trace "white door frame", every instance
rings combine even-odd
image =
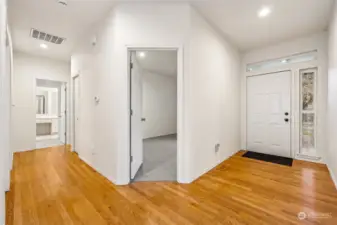
[[[5,33],[6,40],[5,51],[4,49],[5,54],[3,60],[4,65],[3,65],[5,69],[4,74],[1,78],[0,84],[2,83],[3,92],[0,94],[7,99],[2,99],[5,107],[5,109],[2,109],[4,114],[2,114],[4,120],[6,125],[2,126],[9,129],[4,131],[7,133],[6,139],[3,140],[5,145],[3,149],[7,155],[5,159],[5,165],[6,167],[4,180],[5,182],[5,191],[10,191],[10,174],[13,167],[13,153],[11,147],[11,108],[13,103],[12,98],[13,100],[13,93],[12,95],[13,87],[12,89],[13,83],[13,46],[12,42],[11,33],[8,25],[6,25],[6,35]]]
[[[183,175],[186,171],[183,171],[184,157],[183,149],[184,143],[184,125],[183,127],[184,119],[184,107],[184,88],[183,57],[183,46],[126,46],[127,55],[127,59],[128,89],[127,93],[128,97],[128,127],[127,125],[128,133],[128,149],[129,149],[127,158],[129,167],[129,184],[131,181],[131,97],[130,93],[131,89],[130,84],[131,79],[130,75],[131,71],[130,65],[131,53],[133,51],[150,51],[159,50],[163,51],[167,50],[171,51],[173,50],[177,52],[177,181],[180,183],[186,183]]]
[[[68,105],[68,83],[66,82],[64,83],[65,87],[65,103],[64,101],[65,107],[65,113],[64,111],[65,115],[64,114],[65,118],[65,122],[64,124],[65,128],[64,126],[65,134],[64,134],[65,136],[65,143],[64,141],[65,146],[68,145],[68,128],[67,130],[68,126],[68,112],[69,114]]]
[[[63,84],[60,89],[61,89],[61,92],[63,92],[64,91],[64,97],[65,101],[62,103],[62,93],[61,93],[59,94],[59,100],[62,105],[63,103],[65,111],[63,112],[64,114],[64,131],[63,135],[61,132],[60,139],[62,134],[63,136],[64,134],[64,145],[67,145],[68,139],[67,141],[68,131],[67,127],[68,121],[68,88],[68,84],[67,82],[63,82]],[[64,89],[63,91],[62,88],[64,84]],[[59,110],[61,110],[62,106],[61,106]],[[61,123],[60,123],[61,125],[63,124]],[[61,129],[60,127],[59,129]]]
[[[289,111],[290,117],[290,154],[292,158],[295,158],[292,145],[293,143],[293,131],[294,127],[293,125],[294,121],[293,108],[293,83],[292,81],[290,84],[290,113]],[[248,92],[247,91],[248,87],[247,83],[247,79],[251,77],[267,75],[271,74],[275,74],[285,72],[290,72],[291,76],[291,82],[293,79],[293,75],[292,70],[286,69],[288,70],[278,70],[271,72],[262,73],[254,74],[247,74],[245,78],[245,92],[246,94],[245,99],[246,99],[245,103],[245,107],[246,113],[245,111],[246,120],[247,122],[248,115],[247,111],[248,107],[248,100],[247,96]],[[247,150],[248,142],[247,144],[248,138],[248,124],[246,121],[245,126],[245,133],[246,131],[245,137],[246,135],[245,142],[245,146]]]
[[[75,148],[76,148],[76,137],[75,139],[76,133],[76,129],[75,125],[76,121],[75,114],[75,98],[76,100],[75,93],[75,79],[80,79],[80,74],[77,74],[71,78],[72,80],[72,88],[71,92],[72,98],[72,105],[71,109],[72,119],[71,117],[72,125],[71,123],[72,129],[72,139],[71,137],[72,142],[71,151],[74,151],[78,153]],[[78,102],[78,99],[77,100]]]

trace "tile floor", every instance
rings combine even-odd
[[[144,157],[143,165],[136,175],[134,182],[141,181],[177,181],[177,135],[168,135],[159,137],[146,139],[143,141]]]
[[[36,149],[40,149],[45,148],[59,146],[64,145],[64,143],[63,143],[58,139],[52,139],[50,140],[44,140],[36,141]]]

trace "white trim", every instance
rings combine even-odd
[[[328,169],[333,182],[337,190],[337,178],[333,172],[330,168],[328,164],[327,163],[327,167]]]
[[[71,78],[71,84],[72,82],[71,89],[71,103],[70,107],[71,111],[71,115],[70,119],[71,123],[71,136],[70,140],[67,140],[68,143],[66,144],[71,144],[71,151],[73,151],[77,152],[77,154],[79,154],[78,151],[76,151],[75,147],[75,137],[76,133],[75,124],[76,119],[75,116],[75,87],[74,83],[75,79],[79,79],[79,83],[80,81],[80,75],[79,73],[72,77]],[[70,110],[67,110],[67,117],[69,116],[68,114]]]
[[[187,179],[186,172],[183,165],[186,163],[186,158],[183,151],[184,147],[184,99],[184,71],[183,51],[183,47],[180,45],[169,45],[165,46],[161,45],[154,46],[142,45],[137,45],[133,46],[126,46],[125,50],[127,53],[127,65],[128,83],[127,90],[128,102],[127,119],[128,117],[127,126],[127,130],[128,142],[127,144],[129,151],[126,151],[128,155],[127,159],[128,169],[128,183],[130,183],[130,171],[131,167],[130,156],[131,152],[130,139],[130,133],[131,129],[130,124],[130,80],[130,52],[133,51],[140,50],[144,51],[157,50],[173,50],[177,51],[177,181],[180,183],[187,183],[191,182]]]
[[[7,30],[6,28],[8,40],[10,48],[10,57],[11,63],[10,67],[11,75],[11,90],[10,88],[11,94],[11,105],[14,106],[15,106],[14,97],[14,79],[14,65],[13,60],[14,62],[13,51],[13,43],[10,28],[8,24],[7,26]]]
[[[5,61],[5,68],[6,68],[5,75],[6,76],[8,80],[5,79],[6,82],[10,82],[3,85],[9,85],[9,90],[8,95],[10,96],[6,96],[9,98],[8,102],[8,106],[6,103],[6,109],[5,109],[9,114],[9,121],[6,122],[9,123],[8,129],[9,127],[8,133],[8,137],[9,139],[7,144],[8,150],[9,151],[5,153],[7,153],[9,158],[8,159],[9,161],[7,165],[8,167],[5,176],[5,185],[6,191],[10,191],[10,181],[11,177],[10,176],[13,166],[13,153],[11,147],[11,141],[10,143],[11,137],[11,107],[12,93],[13,87],[12,89],[13,69],[13,48],[11,35],[8,24],[7,26],[6,24],[6,38],[8,41],[8,47],[6,44],[5,51],[5,60],[7,60],[9,58],[10,62],[9,63],[9,67],[8,69],[7,66],[8,65],[6,61]],[[9,74],[7,74],[9,68]]]
[[[307,161],[316,163],[325,164],[322,158],[323,157],[314,157],[305,155],[297,154],[296,154],[294,159],[299,160]]]

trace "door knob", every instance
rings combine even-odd
[[[285,112],[285,115],[288,116],[290,114],[287,112]]]
[[[142,122],[146,121],[146,118],[142,118],[141,120]]]
[[[287,118],[283,119],[286,121],[284,122],[289,122],[289,119]]]

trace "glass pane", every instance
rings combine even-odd
[[[305,110],[314,110],[314,78],[315,72],[313,71],[309,71],[307,72],[303,72],[302,75],[302,109]]]
[[[302,149],[308,149],[306,150],[315,149],[315,114],[313,113],[303,113],[302,116]]]
[[[315,81],[317,74],[317,68],[309,69],[300,70],[300,98],[301,122],[301,148],[300,153],[303,155],[317,157],[316,146],[316,124],[315,120],[316,120],[315,104],[316,104],[315,100],[316,96],[315,91]]]
[[[261,62],[253,63],[247,65],[246,70],[248,72],[263,70],[275,68],[279,67],[283,67],[288,64],[298,63],[305,62],[313,61],[317,59],[317,49],[313,51],[307,52],[284,57],[276,59],[273,59]]]

